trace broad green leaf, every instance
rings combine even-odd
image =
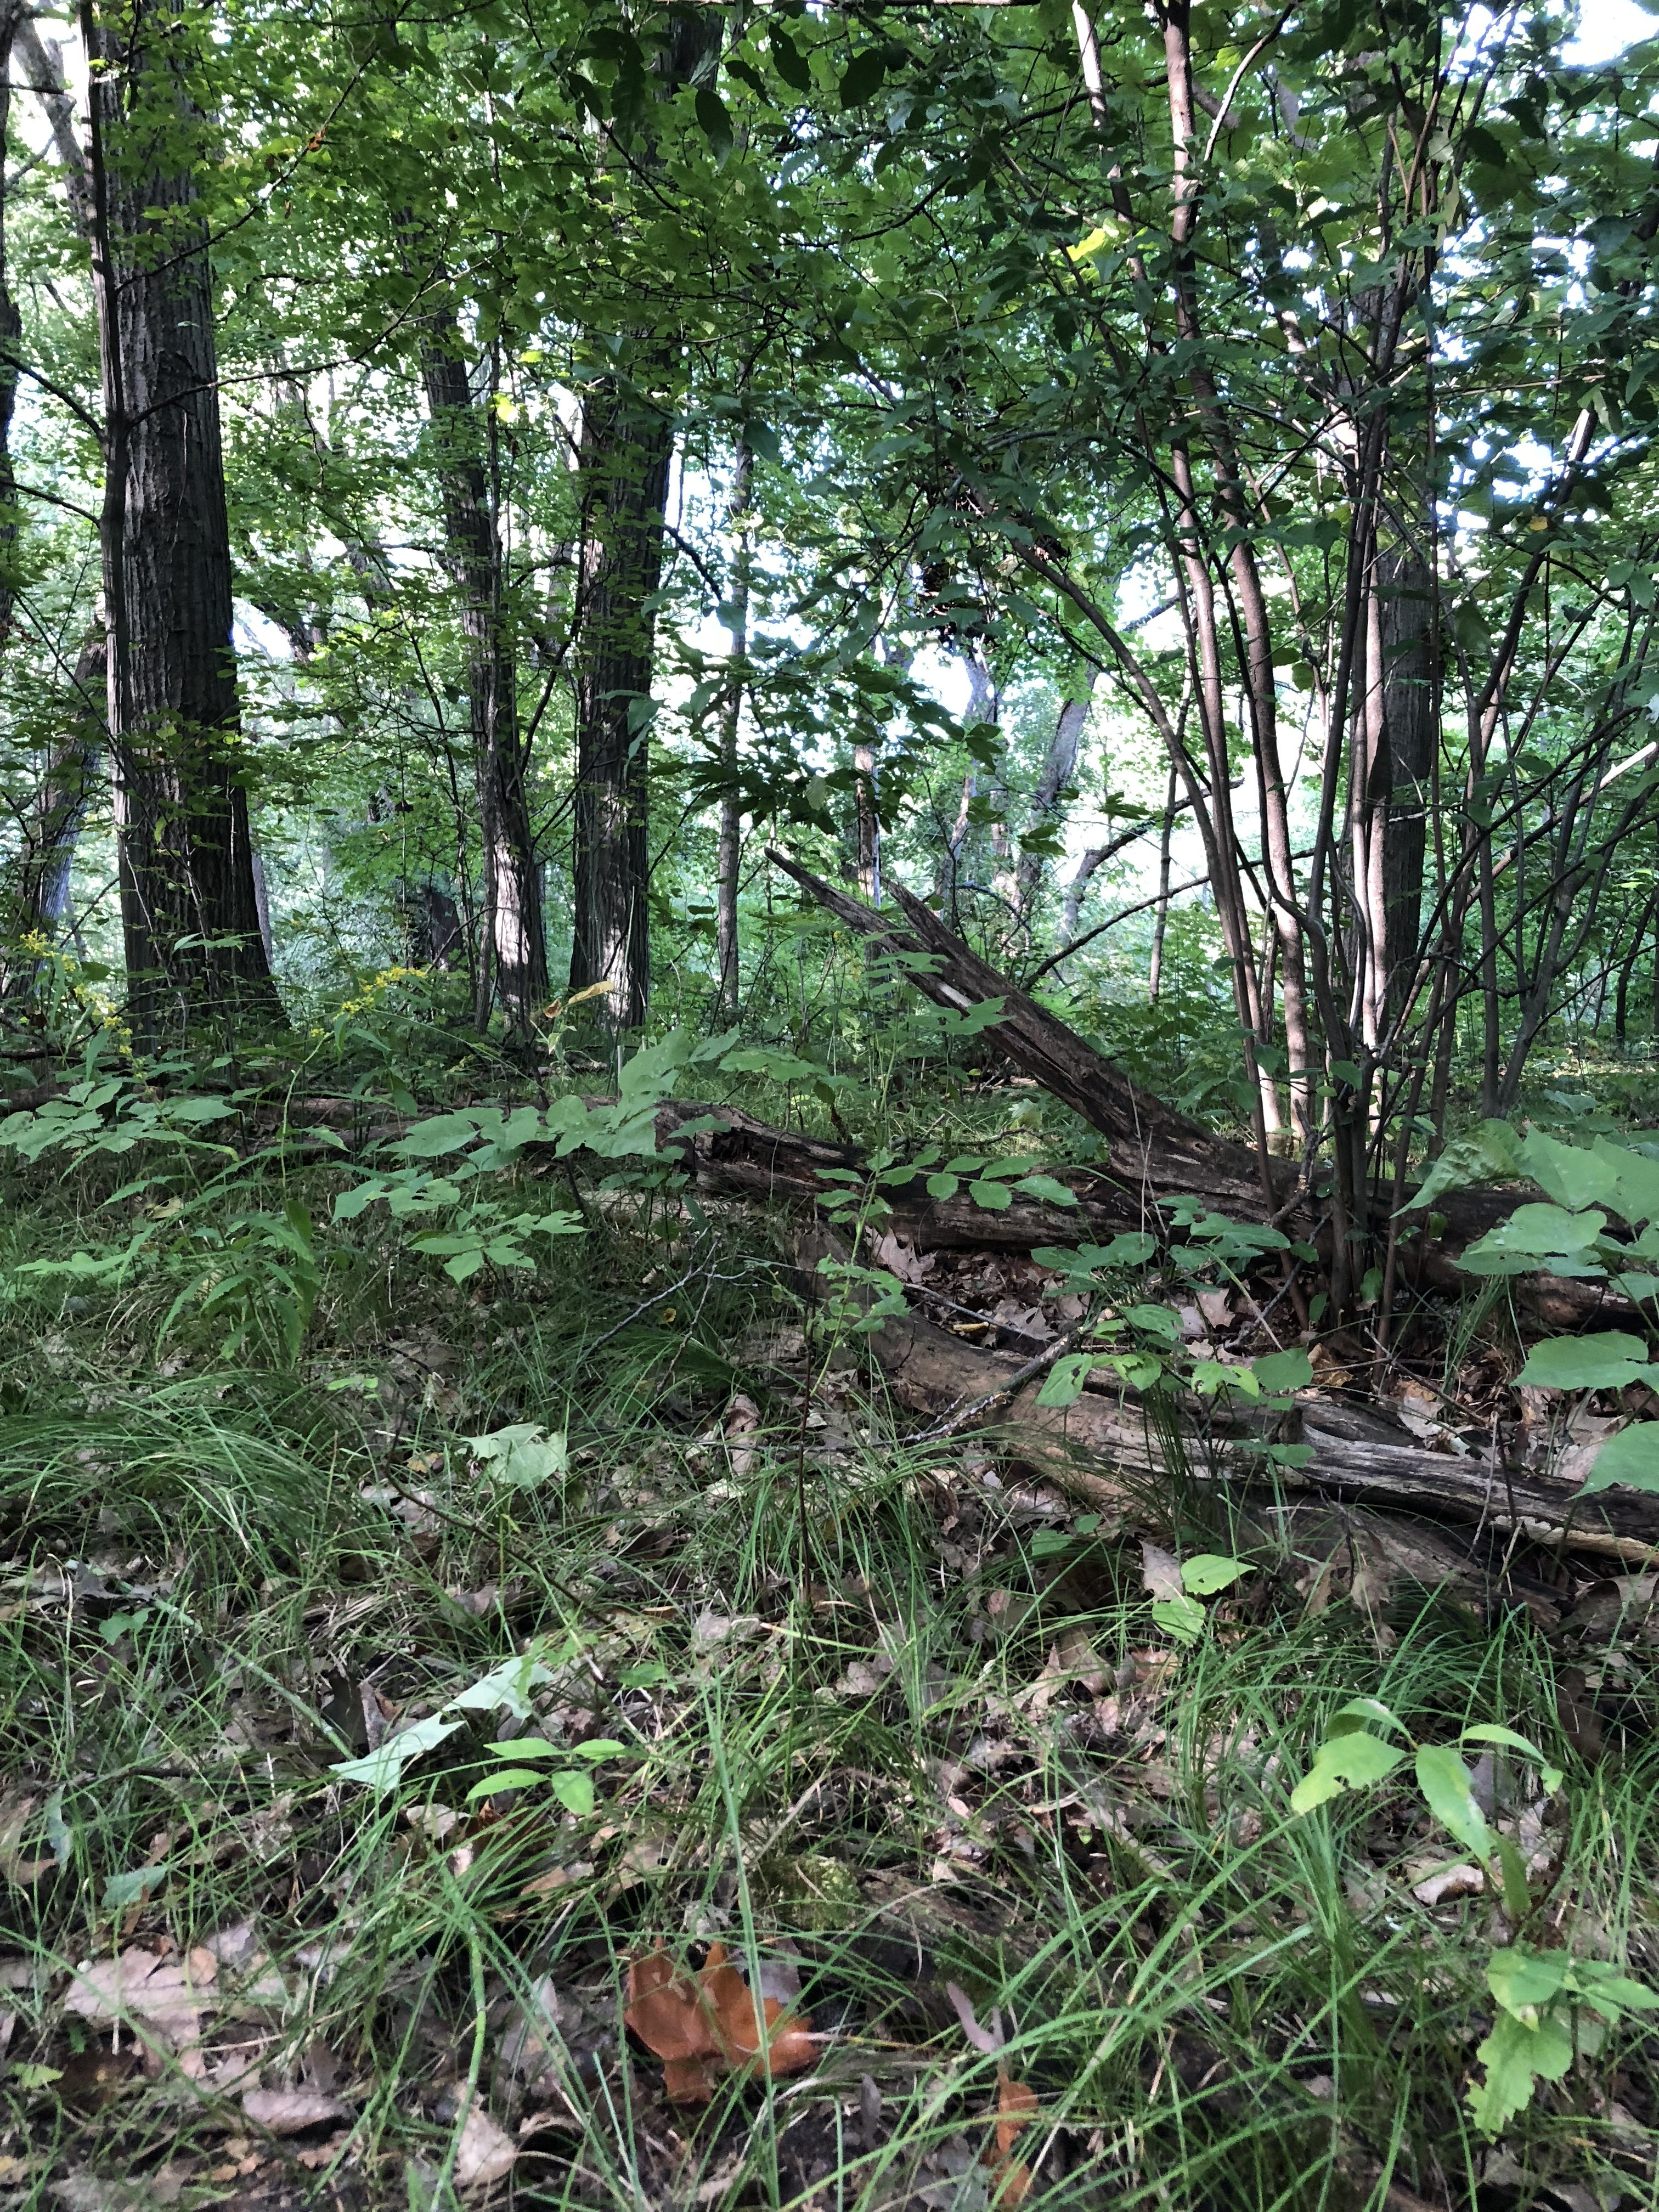
[[[1580,1489],[1584,1495],[1617,1486],[1646,1492],[1659,1491],[1659,1421],[1632,1422],[1601,1446]]]
[[[811,88],[811,76],[809,64],[787,33],[781,27],[771,27],[768,33],[768,44],[774,65],[783,82],[793,90],[808,93]]]
[[[422,1159],[438,1158],[465,1148],[477,1135],[477,1125],[467,1114],[454,1112],[431,1117],[415,1125],[392,1149],[404,1158]]]
[[[1036,1173],[1024,1177],[1013,1187],[1023,1194],[1066,1207],[1075,1207],[1079,1203],[1076,1194],[1066,1186],[1048,1174]]]
[[[568,1471],[567,1437],[564,1431],[546,1432],[541,1424],[514,1424],[493,1433],[466,1439],[469,1449],[475,1459],[486,1467],[492,1478],[516,1488],[527,1490]]]
[[[141,1902],[167,1879],[169,1869],[165,1863],[111,1875],[106,1878],[100,1900],[100,1910],[106,1914],[116,1913]]]
[[[564,1747],[555,1745],[545,1738],[527,1737],[490,1742],[486,1748],[499,1757],[520,1760],[562,1758],[568,1755]]]
[[[696,92],[694,105],[697,123],[707,138],[717,162],[723,162],[732,151],[734,137],[732,117],[718,94],[709,86],[702,86]]]
[[[1565,2024],[1550,2016],[1531,2029],[1507,2010],[1499,2012],[1491,2034],[1480,2045],[1475,2056],[1486,2069],[1483,2081],[1471,2088],[1468,2100],[1476,2124],[1489,2138],[1501,2136],[1515,2117],[1530,2103],[1537,2079],[1558,2081],[1565,2075],[1573,2057],[1573,2039]]]
[[[502,1769],[487,1775],[471,1786],[466,1793],[465,1801],[469,1804],[501,1791],[521,1790],[538,1786],[548,1778],[542,1771],[532,1768],[518,1767]]]
[[[1091,1354],[1073,1352],[1057,1359],[1045,1379],[1036,1403],[1045,1407],[1063,1408],[1073,1405],[1082,1394],[1088,1376],[1096,1361]]]
[[[1326,1741],[1320,1748],[1310,1773],[1293,1789],[1291,1799],[1291,1812],[1300,1814],[1338,1796],[1346,1790],[1364,1788],[1386,1778],[1404,1760],[1404,1752],[1362,1730]]]
[[[1204,1609],[1194,1598],[1184,1592],[1179,1596],[1155,1601],[1151,1607],[1154,1624],[1160,1631],[1182,1644],[1194,1644],[1202,1637],[1206,1618]]]
[[[1249,1571],[1247,1564],[1234,1558],[1216,1554],[1199,1554],[1182,1561],[1182,1579],[1185,1590],[1195,1596],[1207,1596],[1226,1588]]]
[[[628,1747],[616,1739],[592,1739],[569,1747],[567,1755],[598,1761],[627,1755]]]
[[[1549,1763],[1536,1745],[1514,1730],[1498,1724],[1481,1724],[1465,1729],[1460,1741],[1511,1749],[1531,1759],[1538,1767],[1546,1791],[1553,1792],[1560,1788],[1564,1778],[1563,1770]]]
[[[1644,1341],[1623,1332],[1603,1331],[1578,1336],[1547,1340],[1534,1346],[1516,1379],[1520,1383],[1564,1390],[1617,1389],[1641,1378],[1649,1356]]]
[[[1271,1393],[1304,1388],[1312,1381],[1313,1370],[1310,1358],[1306,1350],[1298,1346],[1259,1358],[1251,1363],[1255,1377],[1264,1390]]]
[[[1520,1944],[1495,1950],[1487,1965],[1487,1982],[1493,1996],[1504,2008],[1532,2026],[1540,2008],[1547,2006],[1565,1986],[1572,1960],[1565,1950],[1538,1951]]]
[[[840,100],[842,110],[850,110],[871,100],[879,92],[886,73],[885,52],[881,46],[872,46],[855,54],[842,74],[840,83]]]
[[[1334,1717],[1330,1730],[1331,1736],[1351,1732],[1367,1724],[1380,1726],[1403,1735],[1407,1733],[1404,1725],[1394,1712],[1379,1700],[1367,1696],[1360,1696],[1345,1702]]]
[[[580,1817],[592,1813],[596,1800],[594,1786],[591,1777],[582,1771],[556,1772],[549,1778],[550,1785],[555,1796],[568,1811]]]
[[[1012,1203],[1011,1194],[1006,1183],[981,1178],[969,1185],[969,1195],[975,1204],[987,1210],[998,1211],[1007,1210]]]
[[[505,1708],[517,1718],[526,1718],[530,1712],[529,1691],[552,1680],[550,1669],[542,1662],[538,1647],[534,1647],[507,1661],[450,1700],[443,1711],[472,1710],[491,1711]]]
[[[927,1179],[927,1187],[929,1196],[939,1201],[947,1200],[955,1195],[959,1187],[959,1177],[940,1170],[929,1175]]]
[[[1099,1363],[1115,1370],[1128,1388],[1144,1392],[1155,1385],[1166,1371],[1163,1361],[1152,1352],[1132,1351],[1109,1353]]]
[[[1455,1751],[1445,1746],[1421,1745],[1414,1763],[1418,1783],[1433,1814],[1461,1844],[1484,1864],[1492,1855],[1493,1841],[1485,1818],[1473,1795],[1473,1778],[1469,1770]]]

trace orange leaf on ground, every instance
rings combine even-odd
[[[805,2018],[791,2013],[779,1999],[757,1996],[734,1964],[728,1962],[723,1944],[713,1945],[698,1979],[713,2012],[715,2033],[726,2057],[734,2070],[778,2075],[810,2068],[817,2057],[817,2046]]]
[[[625,2024],[659,2058],[666,2062],[694,2061],[717,2055],[717,2047],[699,1992],[661,1946],[655,1952],[629,1966],[627,1987],[628,2004],[623,2015]]]
[[[1039,2107],[1036,2094],[1028,2085],[1013,2080],[1000,2067],[998,2112],[994,2145],[988,2145],[984,2159],[995,2178],[992,2202],[1000,2209],[1018,2206],[1030,2191],[1032,2178],[1028,2166],[1011,2157],[1016,2136],[1036,2116]]]
[[[771,2075],[802,2070],[815,2063],[817,2046],[808,2020],[776,1998],[756,1996],[720,1943],[715,1942],[694,1983],[661,1948],[629,1966],[624,2022],[665,2065],[665,2092],[676,2103],[707,2102],[724,2068],[745,2076],[757,2072]]]

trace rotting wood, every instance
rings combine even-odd
[[[1659,1498],[1616,1489],[1585,1498],[1571,1486],[1498,1462],[1440,1455],[1413,1443],[1379,1441],[1386,1417],[1310,1395],[1297,1400],[1281,1440],[1301,1443],[1312,1452],[1305,1466],[1274,1468],[1270,1486],[1289,1492],[1313,1492],[1333,1502],[1382,1506],[1555,1548],[1568,1547],[1644,1566],[1659,1556]],[[1089,1389],[1066,1409],[1042,1407],[1035,1381],[990,1416],[1011,1453],[1072,1493],[1103,1505],[1145,1510],[1148,1499],[1188,1475],[1168,1464],[1150,1421],[1134,1397]],[[942,1417],[1004,1389],[1024,1364],[1012,1355],[977,1350],[919,1317],[888,1320],[869,1341],[898,1403],[908,1411]],[[1264,1479],[1237,1467],[1200,1477],[1249,1490],[1262,1487]],[[1206,1445],[1194,1433],[1192,1459],[1201,1469]],[[1211,1449],[1224,1455],[1229,1438],[1222,1434]]]

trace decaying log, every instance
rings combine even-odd
[[[1643,1566],[1659,1558],[1659,1498],[1620,1489],[1584,1497],[1571,1485],[1482,1458],[1443,1455],[1408,1441],[1384,1442],[1392,1426],[1380,1413],[1311,1394],[1297,1400],[1279,1441],[1300,1443],[1312,1452],[1305,1466],[1274,1468],[1270,1487],[1455,1522],[1480,1534],[1589,1553]],[[1227,1466],[1227,1437],[1188,1439],[1187,1467],[1172,1466],[1146,1412],[1132,1394],[1090,1389],[1064,1410],[1039,1405],[1040,1381],[1032,1381],[992,1418],[1007,1450],[1071,1492],[1120,1512],[1146,1512],[1192,1480],[1255,1493],[1264,1481],[1246,1460]],[[916,1316],[888,1320],[869,1341],[898,1403],[909,1411],[939,1416],[998,1391],[1024,1364],[1012,1354],[980,1351]]]
[[[1012,1194],[1008,1207],[994,1211],[979,1206],[963,1189],[945,1201],[928,1199],[923,1176],[882,1192],[890,1212],[881,1226],[920,1253],[939,1250],[1030,1251],[1041,1246],[1103,1243],[1121,1231],[1153,1226],[1157,1218],[1146,1191],[1131,1193],[1113,1177],[1079,1169],[1054,1168],[1048,1171],[1074,1192],[1078,1203],[1071,1208]],[[847,1186],[830,1171],[863,1169],[863,1155],[852,1146],[775,1127],[735,1107],[672,1100],[658,1109],[658,1145],[684,1155],[699,1190],[715,1194],[817,1205],[845,1195]],[[1437,1238],[1413,1236],[1401,1243],[1404,1281],[1459,1295],[1469,1286],[1455,1261],[1465,1244],[1503,1220],[1528,1191],[1477,1188],[1447,1194],[1440,1205],[1454,1218]],[[1634,1310],[1601,1283],[1566,1281],[1540,1273],[1516,1279],[1517,1302],[1545,1328],[1574,1328],[1599,1316],[1605,1326],[1621,1325]],[[1261,1218],[1260,1192],[1255,1210],[1238,1208],[1245,1219]]]

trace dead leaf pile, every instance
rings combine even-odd
[[[624,2025],[665,2064],[665,2087],[669,2098],[682,2104],[709,2101],[722,2075],[729,2071],[742,2079],[798,2072],[814,2064],[817,2045],[808,2016],[791,2009],[798,1990],[793,1970],[774,1963],[762,1968],[762,1989],[753,1992],[720,1942],[714,1942],[702,1968],[691,1976],[661,1947],[629,1966]]]

